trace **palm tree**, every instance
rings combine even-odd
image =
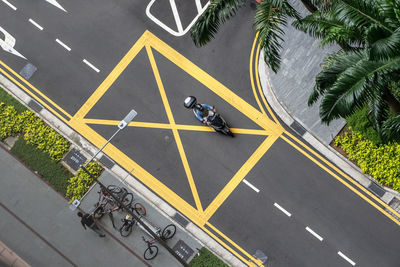
[[[316,84],[308,102],[311,106],[321,97],[320,114],[322,121],[328,124],[334,119],[341,117],[345,118],[364,106],[369,105],[376,129],[384,141],[400,140],[400,103],[398,98],[393,94],[394,90],[398,91],[399,87],[393,87],[392,83],[400,81],[400,2],[396,0],[338,0],[327,9],[318,11],[309,16],[294,22],[293,26],[315,37],[322,39],[321,44],[336,43],[342,46],[343,50],[326,57],[323,70],[316,76]]]
[[[268,66],[275,72],[279,71],[280,61],[280,52],[282,45],[284,32],[282,28],[287,25],[288,18],[301,19],[296,10],[291,6],[287,0],[261,0],[257,7],[254,22],[255,31],[259,33],[260,46],[264,51],[264,59]],[[196,46],[203,46],[211,40],[217,32],[220,25],[235,15],[238,9],[244,5],[248,1],[244,0],[210,0],[210,4],[206,10],[199,18],[190,30],[190,34]],[[325,0],[301,0],[309,10],[313,11],[318,10],[314,4]]]

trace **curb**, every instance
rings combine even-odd
[[[231,266],[236,266],[241,267],[246,265],[219,243],[212,238],[196,225],[187,219],[176,210],[172,208],[169,204],[155,194],[137,179],[133,175],[116,164],[112,168],[108,168],[103,165],[104,169],[106,169],[119,180],[126,185],[136,194],[145,200],[160,213],[172,220],[181,229],[189,233],[194,239],[221,258],[224,262]],[[0,86],[20,102],[33,112],[46,123],[63,136],[71,143],[71,148],[78,148],[85,157],[90,158],[97,152],[98,148],[96,147],[71,128],[32,98],[25,92],[0,73]],[[189,222],[184,227],[174,218],[178,217],[182,217]],[[32,103],[41,108],[39,112],[33,110],[30,106]],[[105,154],[102,152],[97,155],[96,160],[100,163],[98,160],[102,158]],[[89,192],[93,186],[87,191]]]
[[[378,185],[374,178],[363,173],[359,167],[355,165],[331,147],[326,145],[311,132],[307,131],[307,127],[304,127],[305,133],[300,133],[290,126],[295,122],[302,125],[301,121],[297,121],[295,117],[288,111],[286,106],[276,97],[269,78],[269,71],[267,66],[263,60],[259,60],[258,65],[260,81],[262,89],[268,103],[271,107],[285,124],[298,134],[321,154],[333,163],[361,185],[374,194],[384,202],[389,205],[393,200],[400,199],[400,193],[388,188]],[[369,188],[372,186],[376,186],[384,190],[384,194],[380,196],[374,191]],[[263,59],[264,57],[263,52],[261,49],[259,58]]]

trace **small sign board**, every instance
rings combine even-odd
[[[72,149],[66,156],[64,159],[64,160],[73,170],[77,171],[80,167],[83,163],[84,164],[87,158],[80,153],[77,149]]]
[[[175,245],[173,248],[174,252],[185,261],[187,262],[189,258],[193,255],[194,251],[184,242],[181,240],[179,240]]]

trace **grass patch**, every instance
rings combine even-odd
[[[220,259],[204,247],[200,249],[199,254],[200,255],[196,255],[190,263],[189,265],[192,267],[228,267],[228,265],[226,264]]]
[[[363,136],[377,145],[381,145],[382,141],[379,135],[371,123],[368,118],[368,111],[367,107],[364,107],[364,108],[357,111],[352,115],[346,118],[346,121],[349,126],[355,131],[356,131],[360,132]]]
[[[65,195],[67,188],[69,178],[73,176],[59,163],[52,160],[48,154],[38,149],[31,145],[27,144],[25,140],[20,136],[11,150],[12,153],[32,169],[38,172],[38,174],[52,185],[53,185],[56,190]]]
[[[28,109],[12,96],[6,92],[3,88],[0,87],[0,102],[4,102],[5,104],[5,106],[14,106],[14,107],[18,113],[22,113],[23,111],[28,110]]]

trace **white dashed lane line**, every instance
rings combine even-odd
[[[323,241],[323,238],[315,232],[310,228],[309,228],[307,225],[306,230],[310,233],[316,238],[320,241]]]
[[[353,266],[357,265],[356,264],[355,262],[350,259],[350,258],[345,255],[340,251],[338,253],[339,257],[340,256],[348,262]]]
[[[259,193],[260,190],[250,183],[245,179],[241,180],[248,186],[255,191],[257,192],[255,193]]]
[[[36,22],[30,18],[29,21],[31,24],[32,24],[40,30],[43,31],[41,30],[45,29]]]
[[[101,71],[97,68],[95,66],[85,59],[83,59],[83,62],[86,64],[98,73]]]
[[[67,50],[70,51],[71,51],[71,48],[58,39],[55,40],[55,41]]]
[[[2,0],[3,4],[4,3],[14,10],[14,11],[18,9],[16,7],[6,0]]]
[[[280,206],[279,204],[275,203],[274,202],[274,206],[280,210],[289,217],[291,217],[291,213],[290,213]]]

